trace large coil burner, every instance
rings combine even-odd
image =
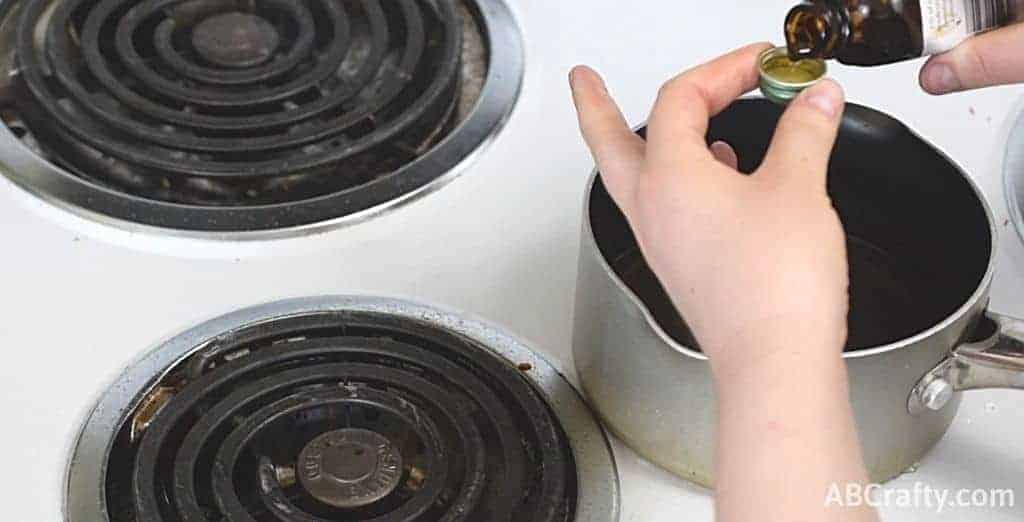
[[[211,331],[228,321],[236,326],[204,340],[189,332],[165,345],[130,370],[93,414],[76,448],[70,475],[68,515],[72,522],[245,521],[610,521],[617,511],[617,492],[613,466],[604,437],[577,395],[543,360],[477,325],[431,310],[396,301],[328,299],[285,302],[235,314],[203,326]],[[123,391],[139,383],[131,375],[158,370],[128,402]],[[201,344],[175,356],[183,347],[197,341]],[[100,417],[115,414],[118,421],[110,423]],[[91,453],[102,446],[105,459]],[[177,362],[156,368],[170,358]]]
[[[169,228],[206,232],[261,231],[299,227],[336,220],[411,196],[451,170],[492,132],[508,112],[518,90],[521,47],[510,17],[501,3],[458,0],[15,0],[1,6],[0,45],[8,72],[0,83],[0,114],[12,133],[0,147],[13,148],[15,135],[37,159],[5,158],[9,176],[53,199],[124,221]],[[488,75],[502,73],[501,85],[489,85]]]

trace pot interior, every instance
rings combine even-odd
[[[985,206],[961,170],[945,156],[892,117],[858,105],[848,103],[839,137],[830,162],[828,190],[847,232],[850,267],[850,309],[847,351],[884,346],[927,330],[957,311],[974,293],[983,280],[989,265],[993,239]],[[685,347],[700,348],[641,255],[632,232],[598,176],[590,193],[589,218],[595,241],[606,262],[644,304],[665,332]],[[765,155],[782,108],[764,99],[739,100],[710,122],[708,141],[724,140],[733,146],[740,159],[740,170],[748,174],[756,169]]]

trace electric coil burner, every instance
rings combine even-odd
[[[13,0],[0,5],[0,46],[8,73],[0,83],[0,114],[11,132],[0,139],[7,176],[54,201],[125,222],[197,232],[246,232],[288,229],[331,222],[413,196],[449,172],[496,130],[511,109],[521,81],[522,46],[510,14],[501,2],[468,0]]]
[[[605,437],[579,397],[558,373],[515,341],[486,326],[431,309],[397,301],[353,298],[322,298],[274,303],[217,319],[169,341],[130,369],[111,389],[91,415],[75,449],[69,476],[67,514],[71,522],[184,521],[513,521],[611,521],[617,518],[618,492],[614,466]]]

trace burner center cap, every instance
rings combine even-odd
[[[241,68],[255,66],[267,61],[276,51],[281,39],[275,27],[262,17],[252,14],[234,11],[218,14],[205,19],[195,26],[192,33],[192,45],[201,57],[210,62],[224,67]]]
[[[315,438],[304,447],[299,456],[300,481],[305,489],[318,500],[335,507],[350,508],[368,505],[388,495],[397,487],[402,475],[402,459],[394,445],[386,438],[372,431],[350,428],[324,433]]]

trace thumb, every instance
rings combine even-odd
[[[932,94],[942,94],[990,86],[1024,82],[1024,24],[1018,24],[970,38],[949,52],[934,56],[926,63],[921,73],[920,82],[924,90]]]
[[[832,80],[825,80],[800,94],[789,106],[778,123],[770,148],[756,175],[767,176],[782,181],[793,179],[807,180],[808,176],[813,176],[813,181],[825,187],[828,163],[838,132],[844,106],[844,94],[840,86]]]

